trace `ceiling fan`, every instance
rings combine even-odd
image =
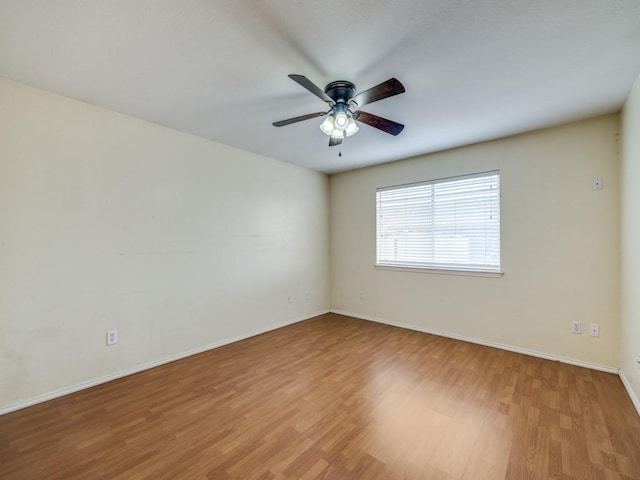
[[[395,136],[403,130],[404,125],[357,109],[364,105],[403,93],[405,89],[401,82],[394,78],[388,80],[356,95],[356,86],[350,82],[341,80],[328,83],[323,91],[303,75],[290,74],[289,77],[328,104],[330,108],[327,112],[318,112],[300,116],[272,123],[274,127],[279,127],[318,117],[326,116],[320,126],[321,131],[330,137],[329,146],[340,145],[345,137],[349,137],[359,130],[357,122],[363,123]]]

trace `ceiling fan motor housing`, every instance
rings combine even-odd
[[[355,85],[353,83],[346,81],[340,80],[338,81],[334,81],[326,85],[325,89],[325,93],[333,100],[337,103],[343,103],[348,104],[350,99],[355,95],[356,89]]]

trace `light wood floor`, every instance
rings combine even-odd
[[[617,376],[411,331],[380,325],[334,314],[326,315],[0,417],[0,479],[264,479],[385,479],[640,479],[640,421]]]

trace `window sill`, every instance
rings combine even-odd
[[[374,268],[381,270],[401,271],[405,272],[420,273],[444,275],[469,276],[495,278],[501,278],[505,273],[501,271],[497,272],[493,271],[471,270],[442,269],[423,267],[409,267],[392,265],[378,264],[374,264]]]

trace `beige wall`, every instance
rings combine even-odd
[[[617,147],[618,115],[612,115],[541,131],[331,176],[331,273],[332,305],[334,310],[438,332],[613,368],[618,366],[619,325],[618,202],[619,197]],[[501,237],[503,278],[493,278],[431,274],[375,269],[375,188],[379,187],[484,171],[501,170]],[[589,337],[588,326],[592,322],[600,324],[600,338]],[[582,335],[571,334],[572,320],[581,320],[583,329]],[[592,178],[603,176],[604,190],[592,190]],[[364,290],[367,298],[359,299],[359,290]]]
[[[640,77],[639,77],[623,108],[621,126],[621,173],[622,185],[621,208],[621,373],[640,414],[640,243]]]
[[[614,115],[333,176],[330,189],[326,176],[4,80],[0,82],[0,411],[35,398],[309,316],[329,308],[370,318],[608,367],[620,366],[636,392],[640,392],[640,380],[634,358],[640,353],[639,255],[631,247],[640,243],[640,224],[634,214],[640,177],[640,113],[640,88],[637,84],[622,113],[622,271],[619,277],[618,167],[616,136],[619,118]],[[375,270],[375,187],[500,168],[502,181],[502,279]],[[118,327],[121,341],[115,347],[105,347],[105,330]],[[619,290],[622,294],[622,359],[619,354]],[[601,324],[601,338],[587,336],[590,321]],[[595,175],[604,177],[604,190],[592,191],[590,182]],[[583,321],[583,335],[569,333],[573,319]]]
[[[85,382],[301,318],[329,309],[328,179],[324,175],[174,131],[5,80],[0,80],[0,409]],[[105,347],[105,331],[117,327],[120,337],[118,346]]]

